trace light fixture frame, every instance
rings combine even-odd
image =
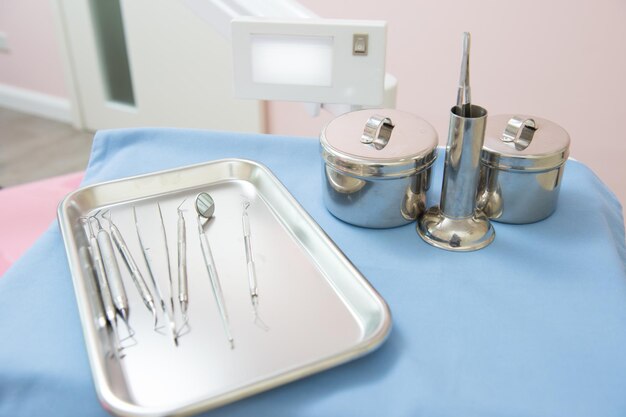
[[[386,21],[365,20],[280,18],[281,19],[240,16],[233,19],[231,23],[231,37],[233,49],[234,94],[238,98],[294,101],[320,103],[336,103],[356,105],[377,106],[383,103],[384,91],[386,44]],[[252,61],[253,41],[258,35],[273,35],[296,38],[308,38],[313,37],[332,38],[332,82],[326,86],[255,82],[253,71],[254,66]],[[368,35],[367,55],[353,55],[353,42],[355,34]]]

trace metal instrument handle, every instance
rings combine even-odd
[[[178,268],[179,302],[186,306],[188,299],[188,281],[186,263],[186,238],[185,221],[182,212],[179,211],[179,215],[177,224],[178,240]]]
[[[101,254],[102,260],[114,305],[120,312],[127,312],[128,308],[128,301],[118,264],[114,252],[110,236],[104,229],[98,230],[97,239]]]
[[[226,312],[223,294],[220,282],[215,265],[211,249],[205,234],[201,232],[200,236],[201,246],[203,255],[211,283],[220,312],[224,318],[228,318],[227,312]]]
[[[121,254],[124,261],[130,273],[131,278],[147,307],[150,309],[154,302],[152,295],[128,247],[119,230],[115,225],[111,224],[111,234],[113,241]]]
[[[171,337],[175,345],[178,346],[178,341],[176,333],[175,324],[173,318],[169,314],[163,295],[154,275],[152,258],[145,246],[137,219],[136,209],[133,205],[133,217],[135,224],[136,232],[137,236],[147,268],[150,279],[156,293],[160,305]]]
[[[251,235],[249,217],[247,211],[244,211],[242,218],[242,223],[243,229],[245,250],[249,284],[250,294],[253,297],[257,296],[257,283],[254,262],[252,253],[251,242]]]
[[[116,317],[116,312],[111,293],[107,280],[106,273],[97,239],[94,237],[90,237],[90,245],[94,264],[96,268],[95,268],[98,285],[100,292],[106,317],[111,324],[115,323]]]
[[[199,215],[197,221],[198,223],[199,237],[203,256],[208,274],[213,293],[220,315],[224,331],[231,348],[234,348],[234,339],[230,332],[228,316],[226,309],[223,293],[211,250],[209,243],[203,228],[200,217]]]
[[[107,321],[102,300],[101,295],[98,289],[98,284],[96,274],[92,263],[90,251],[86,246],[80,247],[78,252],[81,264],[86,273],[87,277],[86,284],[90,297],[91,304],[95,318],[96,323],[98,328],[101,329],[106,327]]]
[[[250,237],[246,236],[244,240],[246,252],[246,256],[248,276],[250,294],[253,298],[258,295],[257,290],[257,282],[255,268],[254,260],[253,260],[251,248]]]

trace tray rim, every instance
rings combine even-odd
[[[321,372],[356,359],[374,351],[386,341],[392,329],[392,317],[390,309],[385,300],[315,220],[308,213],[279,179],[266,165],[254,160],[238,158],[223,158],[156,171],[85,185],[67,194],[58,205],[57,215],[72,281],[91,372],[98,399],[105,410],[120,416],[141,416],[188,415],[213,409]],[[97,340],[100,330],[96,328],[88,298],[81,266],[77,257],[78,249],[72,231],[72,226],[65,211],[74,197],[96,187],[148,178],[157,175],[173,173],[206,166],[231,163],[241,163],[250,165],[264,173],[280,193],[297,212],[307,224],[341,260],[378,305],[381,319],[376,328],[369,336],[347,349],[262,381],[244,385],[235,390],[182,406],[160,407],[148,407],[130,403],[118,397],[108,384],[104,370],[105,366],[101,349]]]

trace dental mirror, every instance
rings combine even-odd
[[[215,204],[213,199],[207,192],[202,192],[196,197],[195,206],[196,210],[199,215],[205,219],[209,219],[213,216],[215,209]]]

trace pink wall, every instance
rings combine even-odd
[[[490,113],[529,113],[555,121],[568,130],[572,138],[572,156],[586,163],[615,191],[622,202],[626,202],[626,144],[622,123],[626,118],[626,84],[621,80],[626,71],[626,5],[623,0],[571,1],[562,0],[513,2],[497,0],[386,1],[374,0],[298,0],[322,17],[381,19],[388,21],[388,71],[399,79],[398,108],[417,114],[431,122],[439,132],[441,144],[446,140],[449,108],[455,100],[460,60],[461,32],[472,32],[472,89],[474,101],[488,109]],[[10,54],[0,53],[0,84],[7,84],[62,97],[68,96],[64,81],[61,57],[54,26],[51,0],[0,0],[0,31],[8,33],[11,50]],[[272,133],[316,137],[321,129],[332,117],[327,114],[313,120],[298,103],[268,103],[268,131]]]
[[[0,0],[0,31],[7,35],[10,49],[8,53],[0,52],[0,83],[16,87],[60,97],[67,97],[60,48],[58,44],[54,23],[51,0]]]
[[[626,116],[626,84],[623,80],[626,70],[626,2],[620,0],[575,1],[567,0],[530,0],[513,2],[496,0],[391,1],[369,0],[299,0],[322,17],[380,19],[388,21],[388,49],[387,70],[398,78],[399,86],[397,107],[419,115],[435,125],[442,144],[447,140],[448,111],[455,100],[460,63],[462,31],[470,31],[472,35],[471,80],[474,102],[487,108],[490,113],[527,113],[553,120],[563,126],[572,137],[571,154],[591,167],[618,195],[622,203],[626,203],[626,135],[623,126]],[[315,119],[308,118],[302,106],[294,103],[269,103],[268,130],[279,134],[317,136],[322,126],[332,118],[328,115]]]

